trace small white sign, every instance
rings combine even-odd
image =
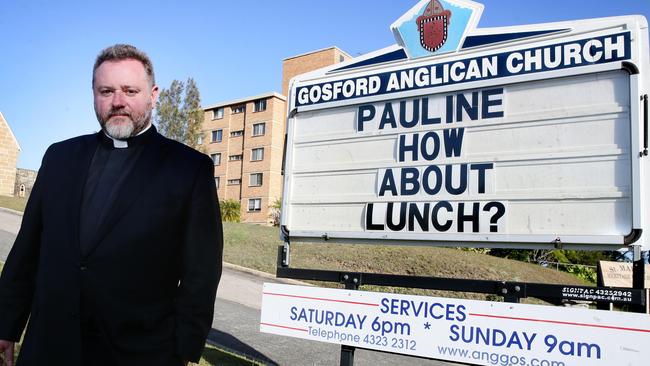
[[[264,287],[260,328],[262,332],[403,354],[480,365],[553,365],[557,366],[616,365],[640,366],[647,365],[650,356],[650,315],[644,314],[468,300],[309,287],[266,283]]]

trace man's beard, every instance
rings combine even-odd
[[[150,124],[152,112],[150,108],[146,108],[146,110],[139,114],[134,114],[124,109],[113,109],[104,115],[101,115],[96,111],[97,118],[103,130],[111,137],[117,139],[126,139],[136,135],[146,128]]]

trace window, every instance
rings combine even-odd
[[[229,157],[229,161],[239,161],[243,159],[243,155],[241,154],[237,154],[239,155],[230,155]]]
[[[237,114],[246,112],[245,111],[245,105],[240,105],[232,107],[232,114]]]
[[[254,112],[260,112],[266,110],[266,99],[261,99],[263,100],[258,100],[254,102]]]
[[[222,140],[222,130],[213,130],[211,134],[211,142],[221,142]]]
[[[239,130],[237,131],[232,131],[230,134],[231,137],[236,137],[243,136],[243,130]]]
[[[216,188],[218,189],[220,185],[220,177],[214,177]]]
[[[344,56],[340,55],[339,56],[339,62],[344,62],[345,60]]]
[[[223,119],[224,109],[222,106],[221,108],[217,108],[212,110],[213,113],[212,118],[213,119]]]
[[[260,136],[265,134],[265,123],[261,122],[263,123],[257,123],[253,124],[253,131],[252,136]]]
[[[215,166],[216,166],[220,165],[221,161],[221,153],[214,153],[209,156],[212,158],[212,159]]]
[[[254,198],[248,200],[248,211],[261,211],[261,198]]]
[[[241,184],[241,179],[230,179],[226,182],[228,182],[228,185],[237,185]]]
[[[263,174],[261,173],[253,173],[251,174],[250,175],[249,186],[262,186],[263,182]]]
[[[256,149],[252,149],[251,161],[258,161],[263,160],[264,154],[264,149],[262,148],[254,148]]]
[[[202,145],[203,143],[203,133],[200,133],[197,138],[197,145]]]

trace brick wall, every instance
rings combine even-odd
[[[18,144],[7,122],[2,114],[0,112],[0,195],[9,196],[13,196],[14,192],[16,176],[16,168],[18,156],[20,149]]]

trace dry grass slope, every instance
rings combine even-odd
[[[335,270],[456,278],[531,282],[542,283],[584,285],[590,285],[570,274],[530,264],[457,249],[414,246],[356,245],[344,245],[312,243],[292,243],[292,267]],[[236,223],[224,223],[225,250],[224,261],[274,274],[276,267],[277,246],[282,244],[278,228]],[[477,294],[403,289],[395,288],[383,288],[372,286],[361,289],[477,299],[486,299],[485,295]],[[335,286],[335,284],[321,283],[321,286]]]

